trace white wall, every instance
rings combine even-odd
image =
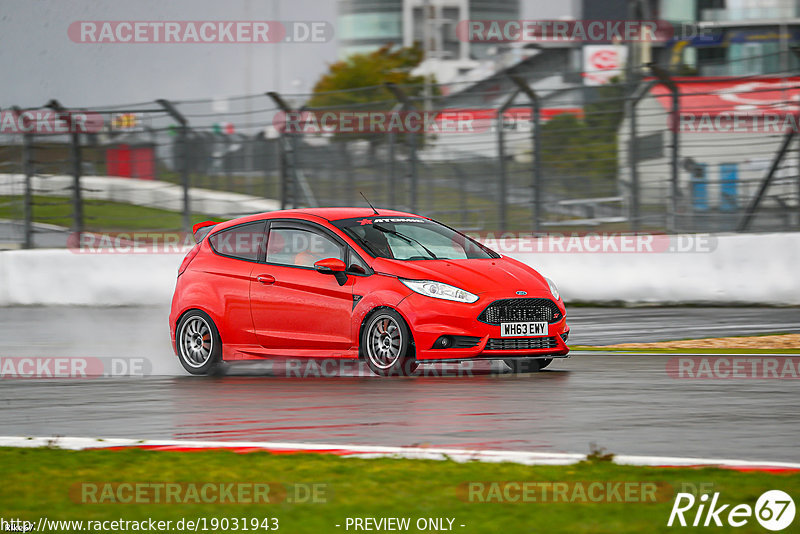
[[[138,305],[169,304],[175,285],[177,270],[183,258],[183,254],[93,254],[73,252],[67,249],[0,251],[0,305]]]
[[[531,265],[557,282],[566,302],[685,303],[800,305],[800,233],[721,235],[707,238],[708,250],[699,252],[612,253],[553,253],[507,252],[512,256]],[[0,305],[122,305],[169,304],[182,254],[80,254],[65,250],[0,251]],[[513,249],[516,243],[506,242],[501,252]]]
[[[508,254],[530,265],[556,282],[566,302],[588,302],[663,303],[800,305],[800,233],[775,233],[769,234],[708,235],[708,249],[701,243],[698,252],[612,253],[512,253]],[[684,237],[687,242],[698,236],[671,236],[673,242]]]

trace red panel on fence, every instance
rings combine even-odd
[[[129,177],[150,180],[155,179],[155,159],[154,148],[150,146],[133,146],[122,144],[105,150],[107,174],[111,176],[116,176]]]

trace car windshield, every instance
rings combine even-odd
[[[374,257],[402,260],[426,260],[447,259],[449,260],[498,258],[497,254],[461,233],[429,219],[418,217],[403,217],[373,216],[338,220],[333,223],[360,245],[363,249]]]

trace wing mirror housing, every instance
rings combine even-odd
[[[344,262],[336,258],[325,258],[314,263],[314,268],[318,273],[333,275],[336,279],[340,286],[344,285],[347,281],[346,266]]]

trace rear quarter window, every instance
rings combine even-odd
[[[265,248],[266,238],[264,231],[264,221],[240,225],[216,232],[208,238],[212,249],[219,254],[237,259],[252,261],[259,261]]]

